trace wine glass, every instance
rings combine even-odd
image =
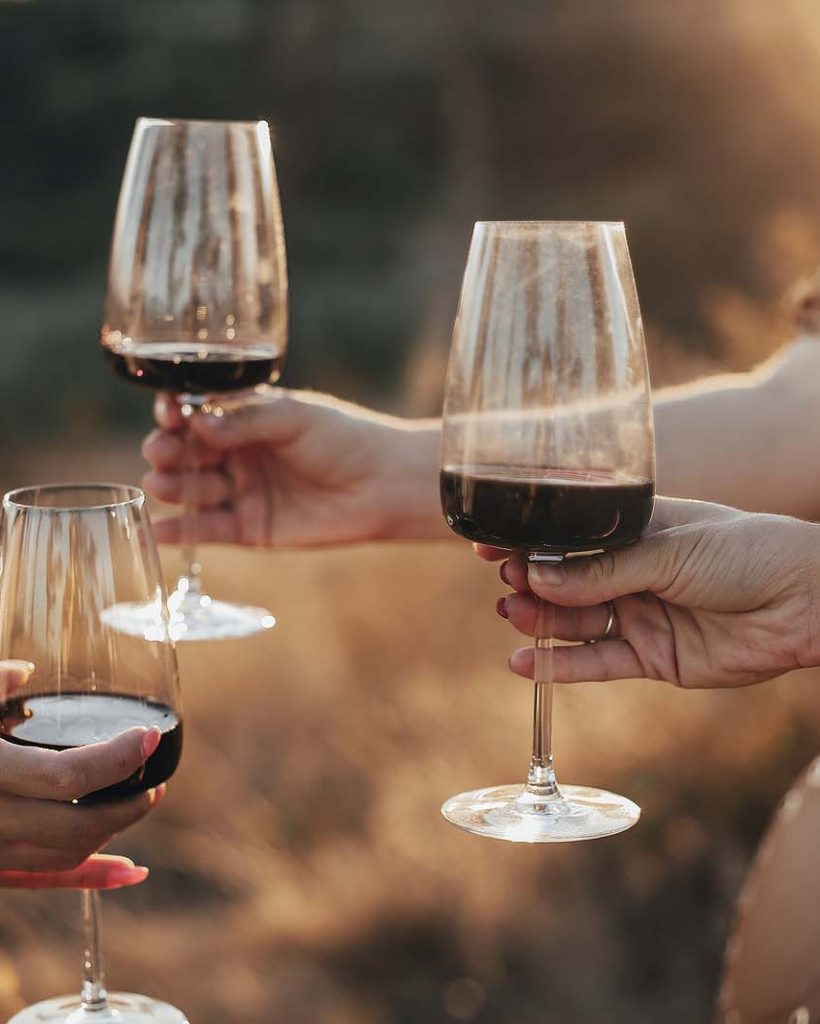
[[[636,541],[650,520],[654,494],[654,436],[649,383],[641,318],[624,228],[622,223],[485,222],[475,225],[464,276],[447,377],[442,444],[441,490],[443,510],[450,528],[472,541],[527,552],[532,560],[556,561],[610,550]],[[620,832],[636,822],[641,811],[631,800],[602,790],[556,784],[551,743],[552,687],[552,642],[547,633],[550,609],[539,601],[539,622],[536,632],[533,749],[526,783],[479,790],[452,797],[441,809],[452,824],[481,835],[518,842],[549,842],[588,839]]]
[[[283,226],[268,123],[172,120],[141,118],[136,123],[121,188],[112,238],[102,339],[111,369],[123,380],[175,394],[186,419],[208,406],[220,413],[212,394],[241,391],[279,378],[287,344],[287,278]],[[245,636],[273,627],[276,619],[266,609],[214,600],[203,589],[195,546],[198,451],[188,430],[183,472],[180,477],[182,543],[186,566],[169,598],[176,639],[195,640]],[[140,631],[146,623],[136,608],[119,626]]]
[[[158,786],[174,773],[182,751],[182,721],[176,654],[168,632],[168,613],[157,551],[140,489],[112,484],[71,484],[25,488],[8,493],[2,503],[2,575],[0,579],[0,649],[4,657],[28,660],[36,666],[26,685],[0,704],[0,740],[60,750],[110,739],[133,726],[158,727],[161,734],[158,746],[139,771],[122,782],[82,798],[81,802],[123,799]],[[107,993],[100,953],[99,892],[82,892],[84,942],[83,977],[80,995],[50,999],[24,1009],[12,1019],[15,1024],[186,1024],[186,1016],[168,1004],[130,993]],[[122,601],[154,606],[156,627],[152,639],[120,631],[106,623],[106,610]]]

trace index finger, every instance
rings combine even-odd
[[[505,549],[479,543],[474,543],[473,548],[476,554],[481,558],[488,561],[498,561],[510,557],[512,552],[509,549]]]
[[[224,452],[208,446],[197,438],[183,435],[164,429],[155,429],[143,440],[142,453],[154,470],[176,471],[183,468],[188,469],[213,467],[222,463],[225,457]]]
[[[156,396],[154,403],[154,414],[157,423],[166,430],[180,430],[185,424],[185,419],[182,414],[180,407],[174,395],[166,392],[159,392]]]

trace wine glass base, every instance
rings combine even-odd
[[[170,620],[167,630],[176,642],[239,638],[270,630],[276,625],[276,619],[269,610],[260,607],[233,604],[216,600],[207,595],[175,591],[168,598]],[[156,603],[122,603],[106,608],[101,617],[109,626],[119,632],[150,640],[164,639],[166,627]]]
[[[169,1004],[132,993],[108,993],[108,1009],[83,1010],[78,995],[59,997],[43,1001],[26,1008],[9,1020],[7,1024],[188,1024],[188,1019],[182,1012]]]
[[[607,791],[583,786],[561,786],[559,797],[537,802],[528,797],[526,802],[521,800],[524,789],[520,784],[487,788],[464,793],[452,797],[443,804],[441,812],[450,823],[473,834],[512,842],[543,843],[580,841],[613,835],[632,827],[640,818],[640,808],[629,799]]]
[[[216,600],[208,596],[189,591],[185,593],[178,590],[169,595],[168,605],[171,616],[171,627],[176,641],[191,641],[240,638],[272,629],[276,623],[275,617],[265,608],[235,604]]]

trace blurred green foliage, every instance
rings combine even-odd
[[[74,435],[147,422],[146,399],[109,381],[96,348],[111,221],[133,121],[139,115],[266,119],[273,125],[288,244],[292,298],[291,349],[285,383],[328,388],[358,398],[399,406],[407,362],[421,343],[444,352],[471,225],[478,218],[603,218],[627,220],[646,318],[657,334],[721,358],[723,341],[712,320],[711,295],[735,292],[770,306],[784,283],[760,255],[772,219],[790,210],[812,222],[819,211],[820,143],[808,127],[820,87],[806,4],[792,0],[776,12],[760,0],[731,0],[718,8],[698,0],[663,6],[648,0],[569,2],[438,0],[38,0],[0,4],[0,299],[5,311],[5,357],[0,368],[3,436],[45,435],[58,426]],[[415,407],[434,411],[438,394],[432,386]]]

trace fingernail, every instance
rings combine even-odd
[[[502,597],[498,599],[496,606],[496,611],[498,615],[505,619],[508,619],[507,602],[506,597]]]
[[[159,745],[162,735],[159,727],[153,726],[144,733],[141,740],[141,747],[143,758],[145,761],[155,752]]]
[[[7,659],[2,664],[2,668],[18,672],[25,675],[26,680],[34,671],[36,666],[33,662],[21,659]]]
[[[163,783],[150,791],[150,806],[153,808],[159,804],[165,795],[167,787],[165,783]]]
[[[528,574],[530,581],[539,584],[550,587],[558,587],[565,583],[567,576],[565,568],[560,565],[545,563],[530,563],[528,569]]]
[[[505,584],[510,585],[508,580],[507,573],[508,559],[501,564],[499,569],[499,573],[500,577]]]
[[[116,865],[109,870],[107,877],[109,887],[124,886],[138,884],[146,879],[149,873],[149,868],[142,866],[136,866]]]

